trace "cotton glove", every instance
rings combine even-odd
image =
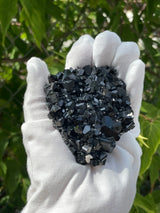
[[[38,58],[33,57],[28,61],[27,66],[28,73],[27,80],[27,88],[24,99],[24,112],[25,122],[22,126],[23,140],[27,156],[27,166],[28,172],[31,182],[27,196],[27,203],[21,213],[118,213],[128,213],[133,203],[136,191],[136,183],[140,166],[141,149],[135,138],[139,135],[140,130],[138,120],[138,116],[140,108],[142,95],[144,75],[144,63],[139,58],[140,53],[137,45],[133,42],[122,42],[116,33],[108,31],[101,33],[94,39],[88,35],[81,36],[77,42],[75,42],[67,56],[65,68],[76,67],[82,67],[86,65],[105,66],[103,65],[113,66],[118,72],[120,78],[125,81],[127,88],[127,92],[130,97],[136,125],[134,129],[121,136],[114,151],[109,155],[104,166],[92,167],[88,165],[81,165],[76,162],[74,157],[64,142],[58,130],[53,128],[52,121],[47,118],[48,110],[46,106],[45,96],[43,88],[48,81],[48,77],[49,73],[46,64]]]

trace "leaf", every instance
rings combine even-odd
[[[0,161],[0,176],[4,178],[6,174],[7,170],[6,164],[4,162]]]
[[[142,108],[142,112],[146,114],[141,114],[140,118],[141,130],[141,134],[149,140],[145,141],[149,148],[146,148],[143,144],[142,147],[142,152],[143,154],[141,160],[142,160],[140,174],[142,175],[149,167],[151,163],[152,159],[152,157],[156,151],[160,143],[160,130],[159,132],[160,126],[160,120],[159,118],[160,110],[155,107],[151,104],[146,103],[144,104],[143,102]]]
[[[134,16],[133,21],[136,31],[140,34],[142,32],[143,26],[142,21],[141,23],[141,18],[138,14],[139,12],[139,8],[137,6],[133,5],[133,11],[134,15],[133,18]]]
[[[110,26],[111,25],[111,30],[113,30],[113,31],[117,31],[118,28],[119,28],[119,23],[120,23],[120,16],[118,16],[116,14],[113,14],[113,16],[111,20]],[[114,18],[113,18],[114,17]]]
[[[46,1],[44,0],[20,0],[20,1],[22,5],[24,10],[22,11],[26,14],[23,16],[26,16],[27,20],[26,20],[30,27],[31,27],[33,34],[33,35],[38,46],[40,48],[41,43],[42,39],[46,37],[45,20],[45,15]]]
[[[3,197],[0,199],[0,206],[4,206],[4,204],[8,202],[10,197],[8,195]]]
[[[21,176],[21,172],[20,174],[19,168],[16,161],[14,160],[9,160],[6,162],[7,168],[7,173],[5,182],[7,187],[7,189],[9,193],[10,194],[11,194],[17,189]]]
[[[153,42],[152,38],[148,37],[144,38],[143,40],[147,55],[150,55],[151,57],[155,56],[157,52],[153,47]]]
[[[6,135],[7,134],[5,134],[1,132],[0,133],[0,159],[1,159],[5,150],[8,145],[8,139]]]
[[[159,116],[160,119],[160,110],[156,109],[158,108],[154,106],[154,105],[143,101],[142,104],[141,108],[141,112],[144,114],[147,114],[147,118],[148,117],[152,119],[157,116]]]
[[[45,61],[47,64],[48,68],[50,71],[50,73],[55,75],[57,73],[61,71],[63,71],[64,67],[64,64],[63,64],[59,62],[55,62],[55,60],[53,56],[49,56],[49,57],[45,59]]]
[[[28,188],[30,184],[30,182],[28,178],[23,178],[22,181],[22,192],[21,196],[23,201],[26,203],[26,196]]]
[[[160,205],[160,190],[157,190],[153,191],[152,195],[155,203],[158,204],[159,203]]]
[[[11,22],[12,17],[13,18],[17,11],[17,0],[0,0],[0,19],[1,27],[3,35],[3,39],[2,41],[4,44],[4,40],[8,29]]]
[[[13,69],[11,67],[7,66],[3,66],[2,70],[1,68],[0,71],[0,80],[2,80],[3,82],[3,80],[7,81],[11,80],[12,76]]]
[[[137,193],[134,201],[134,205],[139,207],[146,211],[148,213],[155,213],[156,211],[156,205],[153,198],[151,194],[148,194],[148,195],[144,197],[141,195]]]
[[[150,166],[150,172],[149,170],[150,174],[150,176],[151,184],[152,186],[159,177],[160,165],[160,156],[158,155],[154,155],[152,161],[151,165]]]
[[[160,121],[158,120],[156,120],[152,122],[144,120],[141,119],[141,131],[142,131],[144,136],[148,138],[147,145],[150,147],[148,148],[147,148],[143,146],[142,149],[143,154],[141,160],[142,160],[140,174],[143,174],[149,167],[150,166],[153,154],[155,153],[160,143],[160,130],[159,132],[160,126]]]
[[[66,54],[64,51],[63,53],[61,52],[54,51],[54,53],[58,56],[62,57],[64,60],[65,63]]]

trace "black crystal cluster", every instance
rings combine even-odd
[[[134,127],[133,114],[129,98],[126,93],[126,86],[124,82],[117,77],[117,72],[114,68],[106,66],[104,67],[92,67],[88,65],[82,68],[72,69],[66,69],[62,72],[60,72],[56,75],[49,75],[49,84],[45,84],[44,90],[46,94],[46,99],[49,110],[49,118],[53,119],[53,126],[58,129],[62,135],[66,144],[75,156],[77,162],[84,165],[89,164],[93,166],[101,165],[105,164],[108,153],[112,152],[116,145],[116,141],[119,141],[121,135]]]

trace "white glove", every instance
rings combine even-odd
[[[52,121],[48,119],[48,109],[46,105],[45,96],[43,88],[48,78],[49,73],[46,64],[41,60],[35,57],[30,59],[27,64],[28,75],[27,78],[27,88],[24,100],[24,110],[25,122],[22,126],[23,140],[27,156],[27,166],[31,184],[28,191],[27,198],[27,203],[21,213],[128,213],[133,203],[136,191],[136,183],[140,166],[141,149],[135,139],[139,134],[140,130],[138,120],[138,116],[140,108],[143,88],[144,72],[145,67],[143,62],[139,58],[139,50],[137,45],[133,42],[121,42],[120,38],[114,32],[106,31],[97,36],[95,40],[88,35],[81,36],[77,42],[75,42],[67,56],[66,63],[66,68],[71,68],[82,67],[89,64],[99,66],[107,65],[113,66],[117,69],[120,78],[124,80],[127,85],[127,91],[130,97],[132,108],[134,112],[136,127],[131,131],[123,135],[112,153],[108,155],[107,160],[104,166],[91,167],[88,165],[83,166],[77,163],[73,155],[64,142],[58,130],[52,128]]]

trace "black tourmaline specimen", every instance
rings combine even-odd
[[[44,90],[46,94],[46,99],[49,110],[49,118],[53,119],[53,126],[59,130],[63,137],[65,142],[71,151],[75,156],[77,162],[84,165],[89,164],[93,166],[102,165],[106,163],[107,154],[112,152],[116,145],[116,143],[122,134],[134,128],[133,113],[130,104],[130,100],[126,93],[126,86],[124,82],[117,77],[117,72],[114,68],[106,66],[104,67],[92,67],[88,65],[82,68],[72,69],[66,69],[62,72],[60,72],[56,75],[49,75],[49,84],[45,85]]]

